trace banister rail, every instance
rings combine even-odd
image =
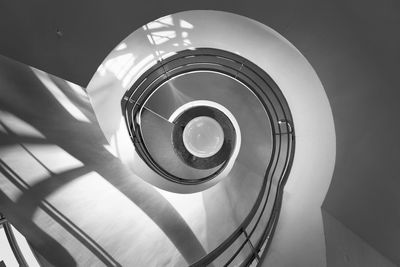
[[[15,238],[11,225],[8,221],[3,214],[0,213],[0,226],[2,226],[3,227],[8,241],[12,251],[19,265],[19,266],[24,267],[28,266],[28,265],[23,255]]]
[[[289,174],[294,155],[295,139],[294,127],[289,107],[280,89],[270,76],[259,67],[246,59],[234,53],[212,48],[199,48],[192,50],[185,50],[161,60],[145,72],[126,93],[121,101],[121,105],[132,141],[137,151],[143,152],[140,156],[151,167],[169,179],[177,183],[199,183],[204,181],[199,180],[189,181],[182,181],[159,172],[159,168],[148,154],[140,139],[140,126],[135,121],[135,115],[141,108],[146,100],[157,87],[175,76],[181,75],[193,71],[213,71],[222,73],[236,79],[250,88],[264,106],[271,125],[273,144],[271,159],[267,167],[261,189],[251,210],[236,230],[218,246],[196,262],[189,265],[194,267],[212,265],[221,255],[227,251],[238,238],[244,235],[244,240],[226,261],[223,266],[239,265],[234,262],[247,244],[251,252],[238,264],[242,266],[249,266],[254,264],[255,259],[259,264],[264,257],[271,243],[279,216],[283,193],[283,189]],[[262,221],[266,221],[265,227],[260,226]],[[261,232],[257,238],[256,233]]]

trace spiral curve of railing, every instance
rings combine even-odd
[[[293,122],[289,107],[280,89],[270,76],[259,67],[248,60],[234,53],[212,48],[198,48],[193,50],[185,50],[160,60],[143,74],[126,93],[121,101],[122,111],[124,115],[130,136],[135,147],[142,159],[157,173],[163,177],[179,184],[192,184],[205,182],[201,180],[185,180],[166,174],[151,157],[145,146],[141,136],[140,127],[136,122],[135,116],[143,106],[146,100],[154,91],[158,87],[174,77],[195,71],[209,71],[221,73],[239,81],[250,88],[264,106],[271,125],[272,137],[272,155],[265,173],[261,189],[252,208],[240,225],[229,237],[213,250],[190,266],[211,266],[222,255],[229,252],[227,259],[223,266],[259,266],[267,253],[277,224],[282,203],[284,185],[288,178],[294,155],[295,147],[295,135]],[[251,250],[239,264],[233,262],[246,245]],[[245,240],[233,251],[229,250],[233,243],[238,240],[241,235]]]

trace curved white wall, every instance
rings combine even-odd
[[[138,160],[133,157],[133,147],[130,143],[120,111],[120,99],[144,70],[158,60],[180,50],[201,47],[218,48],[236,53],[248,59],[266,71],[280,87],[287,100],[293,116],[296,138],[295,156],[291,172],[286,186],[281,214],[273,242],[265,262],[265,266],[326,266],[325,242],[320,208],[330,183],[335,162],[336,146],[335,133],[331,109],[323,87],[313,68],[299,51],[283,37],[269,27],[250,19],[229,13],[214,11],[188,11],[167,16],[147,24],[133,33],[120,43],[106,58],[92,79],[87,89],[102,130],[120,158],[128,165]]]

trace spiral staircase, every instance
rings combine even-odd
[[[321,207],[332,177],[336,153],[335,133],[330,105],[318,76],[303,55],[283,37],[269,27],[248,18],[225,12],[209,11],[186,11],[162,17],[145,24],[131,33],[108,53],[93,75],[88,85],[83,88],[63,79],[6,58],[1,58],[1,122],[0,176],[1,223],[15,260],[7,266],[101,266],[295,266],[326,266],[324,223]],[[206,156],[197,153],[191,132],[208,120],[209,126],[202,134],[219,140],[217,148]],[[58,38],[64,38],[61,30],[57,29]]]

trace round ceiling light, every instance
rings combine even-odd
[[[214,119],[210,117],[204,116],[200,116],[190,120],[184,129],[182,138],[185,148],[193,155],[202,158],[206,158],[215,155],[221,148],[223,144],[224,136],[223,130],[219,123]]]

